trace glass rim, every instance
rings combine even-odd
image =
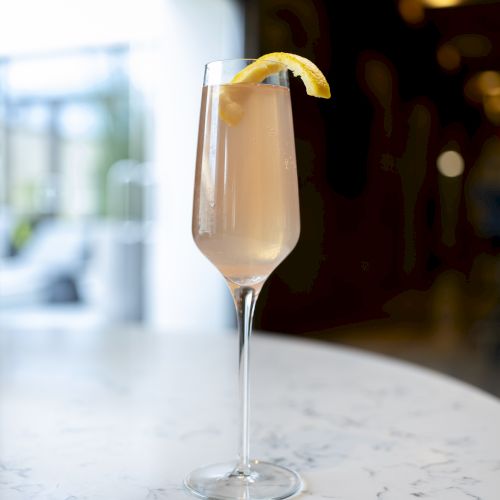
[[[205,68],[208,69],[211,65],[227,63],[234,63],[238,61],[243,62],[247,62],[250,64],[258,60],[259,59],[263,61],[270,62],[281,65],[283,69],[279,71],[288,71],[287,66],[283,63],[279,61],[272,59],[248,58],[241,57],[243,58],[230,58],[214,60],[205,63]]]

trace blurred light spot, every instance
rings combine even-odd
[[[437,162],[437,166],[438,170],[443,176],[448,177],[457,177],[463,174],[464,168],[464,161],[462,157],[458,152],[449,150],[442,153],[438,156]]]
[[[459,68],[461,60],[461,56],[459,52],[455,46],[450,43],[444,43],[437,51],[437,60],[441,67],[448,71],[453,71]]]
[[[496,125],[500,125],[500,86],[495,88],[491,89],[484,95],[483,102],[484,110],[486,115],[491,122]]]
[[[482,103],[484,96],[500,86],[500,73],[495,71],[485,71],[475,75],[466,82],[464,91],[467,98],[476,103]]]
[[[401,16],[407,23],[412,24],[417,24],[423,21],[424,17],[424,11],[423,6],[421,0],[400,0],[398,7]]]
[[[482,96],[480,91],[478,87],[478,80],[477,75],[468,79],[464,87],[464,94],[470,101],[478,103],[482,103]]]
[[[460,52],[465,57],[484,57],[490,53],[492,46],[490,40],[486,37],[482,35],[472,34],[463,34],[452,39],[452,43]]]
[[[463,3],[463,0],[422,0],[422,2],[425,7],[432,8],[443,8],[457,6]]]
[[[382,60],[370,59],[365,66],[365,79],[371,91],[381,103],[387,105],[390,100],[392,93],[392,79],[389,68]]]
[[[478,74],[478,87],[481,93],[484,95],[488,93],[494,89],[500,86],[500,73],[495,71],[486,71]]]

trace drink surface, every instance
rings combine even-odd
[[[300,222],[293,126],[289,91],[286,87],[251,83],[203,87],[195,185],[193,221],[193,234],[196,244],[205,256],[233,283],[249,286],[263,282],[296,245],[300,230]],[[220,118],[219,102],[222,91],[241,112],[241,118],[236,125],[230,125]]]

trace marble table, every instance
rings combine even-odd
[[[236,335],[157,334],[134,330],[91,332],[0,333],[0,499],[5,500],[138,500],[189,499],[181,484],[185,474],[197,466],[234,458],[237,440],[236,367]],[[445,500],[500,499],[500,401],[464,384],[423,369],[386,358],[322,343],[259,333],[252,340],[252,456],[290,466],[300,472],[306,484],[298,499],[376,500],[433,499]]]

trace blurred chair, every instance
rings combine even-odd
[[[49,219],[39,224],[28,242],[15,257],[3,258],[0,265],[0,305],[7,306],[49,302],[79,302],[78,280],[84,270],[89,253],[88,244],[88,239],[84,225],[69,221]]]

